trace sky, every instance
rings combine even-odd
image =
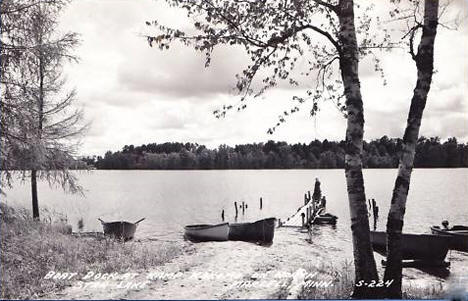
[[[164,1],[149,0],[74,0],[61,15],[60,31],[73,31],[80,34],[81,43],[74,53],[80,58],[79,64],[68,64],[65,69],[69,85],[75,87],[78,93],[78,105],[84,109],[86,120],[90,122],[90,129],[82,140],[80,155],[103,155],[107,150],[118,151],[125,145],[170,142],[194,142],[212,147],[222,144],[232,145],[272,140],[307,143],[314,139],[343,140],[345,135],[346,121],[331,101],[324,101],[317,116],[310,117],[310,106],[306,104],[275,131],[272,136],[266,130],[275,125],[281,112],[293,108],[292,97],[314,86],[314,81],[293,89],[282,84],[258,98],[249,101],[249,106],[241,112],[232,111],[224,118],[216,119],[212,112],[224,105],[237,103],[240,99],[233,91],[235,76],[247,66],[248,60],[243,49],[226,47],[215,49],[210,68],[204,68],[204,57],[192,49],[175,43],[167,52],[150,47],[143,36],[149,30],[144,21],[157,20],[162,24],[183,29],[190,28],[190,21],[183,10],[168,7]],[[435,49],[435,72],[421,127],[421,135],[445,138],[454,136],[462,142],[468,142],[468,105],[467,100],[468,40],[467,1],[455,0],[449,8],[447,25],[454,15],[462,15],[458,30],[439,27]],[[360,61],[361,83],[365,114],[365,140],[386,136],[402,138],[416,77],[416,68],[406,48],[379,54],[388,84],[384,86],[370,59]],[[387,11],[378,3],[376,13]],[[399,31],[392,34],[397,39],[403,35]]]

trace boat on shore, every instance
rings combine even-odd
[[[223,223],[215,225],[208,224],[188,225],[184,227],[185,231],[185,236],[188,240],[196,242],[213,241],[227,241],[229,233],[229,223]]]
[[[133,239],[136,231],[137,225],[142,221],[146,219],[143,218],[134,223],[124,221],[104,222],[102,219],[98,218],[102,225],[104,234],[120,240],[127,241]]]
[[[427,234],[402,234],[402,260],[415,260],[423,262],[440,262],[445,260],[448,250],[449,237],[441,235]],[[371,231],[371,241],[374,251],[386,256],[386,247],[387,237],[386,232],[378,231]]]
[[[263,243],[270,243],[273,241],[276,218],[267,218],[255,222],[249,223],[235,223],[229,224],[229,240],[238,241],[256,242]]]
[[[450,228],[446,229],[439,226],[432,226],[431,231],[433,234],[442,235],[449,237],[449,248],[460,251],[468,252],[468,226],[456,225]]]

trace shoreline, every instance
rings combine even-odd
[[[235,241],[194,243],[182,240],[170,242],[156,239],[141,239],[123,243],[107,239],[81,238],[61,233],[58,228],[43,222],[37,222],[21,216],[2,204],[2,270],[2,275],[8,275],[8,279],[2,278],[2,298],[67,299],[187,299],[228,299],[345,298],[350,296],[354,278],[351,255],[334,260],[327,257],[327,251],[338,247],[333,240],[324,241],[307,239],[307,233],[289,228],[277,228],[273,244],[267,247],[245,242]],[[406,295],[417,298],[440,297],[446,289],[443,281],[427,281],[423,282],[412,287],[411,275],[404,274],[405,287],[409,287]]]
[[[354,271],[350,260],[323,261],[310,243],[306,241],[298,245],[292,245],[291,235],[295,240],[301,236],[295,234],[288,229],[282,229],[276,232],[276,241],[271,247],[265,247],[250,243],[234,241],[195,243],[183,241],[178,244],[185,250],[160,266],[155,266],[144,269],[128,271],[134,273],[134,277],[124,279],[76,281],[62,291],[58,291],[45,297],[51,299],[186,299],[226,299],[298,299],[349,298],[353,288]],[[427,283],[423,282],[418,284],[417,279],[405,276],[405,293],[408,298],[439,298],[444,296],[445,286],[442,282]],[[124,272],[119,275],[125,277]]]

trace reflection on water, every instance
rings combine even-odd
[[[326,258],[352,258],[352,247],[344,170],[229,170],[224,171],[94,171],[77,174],[86,191],[86,197],[66,194],[59,190],[52,190],[46,183],[39,183],[39,204],[65,213],[76,231],[78,219],[83,218],[84,231],[100,231],[101,226],[97,219],[136,221],[143,217],[147,219],[138,226],[137,237],[141,239],[176,240],[183,239],[183,225],[198,223],[221,223],[221,210],[225,210],[225,222],[233,222],[235,218],[234,202],[248,204],[248,209],[239,209],[238,222],[250,221],[273,216],[284,220],[295,212],[303,203],[304,191],[313,190],[315,177],[320,179],[323,194],[327,197],[327,211],[339,217],[336,227],[325,225],[314,225],[307,234],[293,229],[284,229],[289,236],[299,238],[318,254]],[[468,169],[418,169],[413,172],[405,219],[404,232],[430,233],[429,227],[448,219],[451,224],[468,224],[468,207],[466,203],[468,192]],[[380,209],[380,218],[376,230],[385,230],[385,222],[397,169],[373,169],[364,171],[367,198],[375,198]],[[29,183],[24,183],[8,192],[6,199],[10,204],[30,207]],[[449,270],[452,275],[468,275],[468,256],[463,253],[453,251],[446,257],[452,264]],[[430,273],[410,267],[404,271],[410,279],[429,277],[436,279],[447,278],[447,273]],[[262,206],[260,210],[260,197],[264,198]],[[376,255],[377,263],[383,258]]]

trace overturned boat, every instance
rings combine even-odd
[[[276,218],[267,218],[255,222],[249,223],[233,223],[229,224],[229,240],[238,241],[256,242],[263,243],[270,243],[273,241]]]

